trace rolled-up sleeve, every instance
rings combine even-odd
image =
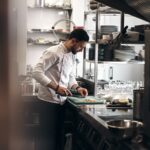
[[[56,53],[51,52],[47,51],[46,50],[40,58],[38,62],[35,66],[33,70],[33,74],[32,72],[33,78],[34,78],[41,84],[44,86],[48,86],[46,85],[49,84],[51,82],[51,78],[50,80],[45,74],[45,71],[51,67],[58,59],[58,55],[57,57]]]

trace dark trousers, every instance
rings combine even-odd
[[[64,133],[63,135],[64,127],[64,119],[65,107],[65,103],[63,106],[58,104],[51,103],[43,101],[40,101],[40,105],[39,106],[41,110],[40,117],[40,123],[42,127],[41,135],[41,140],[45,141],[45,145],[41,144],[43,145],[41,148],[42,150],[62,150],[64,146]],[[45,149],[44,148],[45,146]]]

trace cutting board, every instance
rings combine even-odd
[[[79,105],[84,104],[104,104],[105,102],[105,100],[104,99],[100,99],[93,96],[89,96],[83,97],[80,96],[76,97],[70,96],[72,97],[68,97],[68,101],[69,100],[75,104],[81,104]]]

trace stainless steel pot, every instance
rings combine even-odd
[[[112,133],[114,135],[118,137],[119,138],[124,138],[135,137],[140,134],[141,134],[141,130],[143,126],[143,123],[138,121],[132,120],[109,120],[111,121],[107,121],[108,128]]]

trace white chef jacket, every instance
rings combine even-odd
[[[47,49],[40,58],[33,70],[33,76],[40,84],[38,94],[38,98],[42,100],[47,101],[54,103],[63,104],[66,99],[66,97],[58,95],[53,89],[47,87],[46,85],[52,81],[59,85],[67,88],[71,88],[74,84],[77,84],[77,82],[74,75],[74,68],[73,70],[75,63],[75,55],[68,51],[62,42],[58,45],[54,46]]]

